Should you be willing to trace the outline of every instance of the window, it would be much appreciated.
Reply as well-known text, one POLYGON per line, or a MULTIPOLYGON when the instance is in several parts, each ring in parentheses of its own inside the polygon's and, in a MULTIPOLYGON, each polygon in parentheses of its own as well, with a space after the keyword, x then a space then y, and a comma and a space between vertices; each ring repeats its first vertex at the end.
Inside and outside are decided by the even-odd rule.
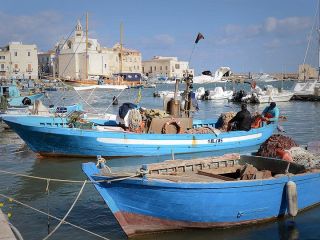
POLYGON ((104 67, 107 68, 107 64, 104 64, 104 67))
POLYGON ((152 73, 152 66, 150 66, 150 73, 152 73))
POLYGON ((14 55, 15 56, 17 56, 17 52, 15 50, 14 55))
POLYGON ((162 66, 160 66, 160 71, 162 71, 162 66))
POLYGON ((4 70, 4 64, 1 64, 1 70, 4 70))
MULTIPOLYGON (((142 71, 144 74, 144 67, 142 67, 142 71)), ((139 70, 139 65, 138 68, 139 70)))
POLYGON ((14 68, 17 69, 18 69, 18 64, 14 64, 14 68))
POLYGON ((175 68, 178 69, 180 69, 180 65, 179 64, 175 64, 175 68))
POLYGON ((5 56, 0 56, 0 59, 5 59, 5 56))
POLYGON ((31 64, 28 64, 28 66, 27 71, 30 72, 32 71, 32 67, 31 64))
POLYGON ((156 66, 154 66, 154 70, 156 71, 156 66))
POLYGON ((164 67, 167 69, 165 70, 168 70, 168 66, 164 67))
POLYGON ((31 54, 32 53, 28 52, 28 56, 31 56, 31 54))

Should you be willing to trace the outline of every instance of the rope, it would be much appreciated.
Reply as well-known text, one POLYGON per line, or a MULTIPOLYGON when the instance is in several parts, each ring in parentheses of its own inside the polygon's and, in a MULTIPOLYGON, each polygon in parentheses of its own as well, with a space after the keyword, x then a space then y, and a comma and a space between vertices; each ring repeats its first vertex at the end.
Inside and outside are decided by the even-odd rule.
POLYGON ((318 13, 320 1, 318 1, 318 7, 316 8, 316 12, 314 18, 314 22, 311 30, 309 36, 308 43, 305 54, 303 64, 305 64, 307 55, 308 53, 311 40, 311 36, 312 37, 316 22, 316 17, 318 13))
POLYGON ((105 114, 112 105, 115 100, 118 99, 118 98, 122 93, 125 89, 122 89, 121 91, 116 97, 109 105, 106 109, 104 113, 105 114))
MULTIPOLYGON (((1 173, 17 176, 29 178, 34 179, 43 180, 48 181, 49 180, 52 182, 58 182, 75 183, 82 183, 87 180, 77 180, 59 179, 47 178, 35 176, 22 174, 8 171, 0 170, 1 173)), ((128 176, 122 178, 118 178, 114 179, 106 180, 90 181, 89 183, 96 184, 94 183, 109 182, 107 183, 111 182, 124 180, 140 176, 140 173, 139 173, 137 174, 136 174, 128 176)))
MULTIPOLYGON (((0 196, 4 198, 12 201, 23 206, 33 210, 44 215, 47 215, 56 220, 60 221, 63 220, 50 214, 48 214, 42 211, 31 206, 21 202, 11 197, 9 197, 5 195, 0 193, 0 196)), ((109 239, 102 236, 96 233, 92 232, 89 230, 85 229, 81 227, 71 223, 67 221, 64 221, 64 223, 76 228, 93 235, 102 239, 109 240, 109 239)))
POLYGON ((74 207, 79 198, 82 193, 87 181, 88 180, 85 180, 76 198, 71 206, 68 211, 63 218, 50 234, 49 234, 42 240, 46 240, 50 238, 50 236, 52 236, 55 231, 63 224, 65 220, 68 216, 74 207))

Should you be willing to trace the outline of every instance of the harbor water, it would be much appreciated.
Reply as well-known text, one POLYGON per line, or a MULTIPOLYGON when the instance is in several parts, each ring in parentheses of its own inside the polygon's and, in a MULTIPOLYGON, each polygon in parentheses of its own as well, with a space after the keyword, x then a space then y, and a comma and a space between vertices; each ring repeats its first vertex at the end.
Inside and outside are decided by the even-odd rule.
MULTIPOLYGON (((228 240, 239 239, 320 239, 320 207, 315 207, 309 210, 299 213, 294 219, 283 219, 265 223, 226 229, 189 230, 155 234, 137 237, 137 239, 220 239, 228 240)), ((81 163, 96 160, 85 158, 41 158, 26 147, 23 141, 13 132, 7 130, 0 132, 0 170, 22 173, 27 175, 61 179, 86 180, 85 176, 81 170, 81 163)), ((8 175, 0 172, 0 194, 6 195, 62 219, 71 206, 81 187, 82 183, 53 182, 8 175)), ((91 184, 87 184, 82 194, 66 220, 72 223, 110 239, 126 239, 125 235, 105 203, 91 184)), ((320 140, 320 102, 309 102, 291 101, 277 104, 280 109, 281 115, 287 116, 287 121, 280 122, 287 134, 300 144, 306 144, 311 141, 320 140)), ((50 92, 44 101, 47 105, 52 104, 58 105, 76 103, 84 99, 92 106, 83 103, 85 110, 113 113, 117 113, 119 107, 111 105, 112 98, 122 92, 118 98, 119 105, 125 102, 134 102, 138 95, 138 89, 128 89, 121 91, 104 90, 84 91, 77 93, 73 90, 50 92)), ((1 209, 5 213, 11 215, 10 220, 20 231, 25 240, 43 239, 48 233, 48 227, 51 231, 59 222, 0 196, 1 209)), ((109 159, 107 163, 114 172, 135 172, 142 163, 159 162, 171 158, 171 156, 163 156, 159 157, 130 157, 109 159)), ((225 101, 199 101, 199 111, 195 113, 194 118, 202 119, 209 118, 215 119, 223 112, 239 110, 239 105, 225 101)), ((50 239, 99 239, 99 238, 64 223, 50 239)), ((154 89, 142 89, 140 106, 151 108, 162 108, 162 98, 153 98, 153 92, 157 90, 173 90, 175 85, 163 84, 154 89)), ((260 112, 268 105, 266 104, 248 106, 251 113, 260 112)), ((203 153, 201 154, 185 154, 178 157, 190 159, 211 153, 203 153)), ((246 88, 250 86, 229 84, 217 84, 229 88, 246 88)), ((216 84, 209 84, 205 85, 195 85, 194 90, 201 86, 212 90, 216 84)), ((284 84, 284 88, 290 89, 293 83, 289 81, 284 84)), ((276 81, 273 85, 280 87, 282 83, 276 81)), ((248 153, 257 149, 244 149, 248 153)), ((238 199, 243 202, 246 199, 238 199)))

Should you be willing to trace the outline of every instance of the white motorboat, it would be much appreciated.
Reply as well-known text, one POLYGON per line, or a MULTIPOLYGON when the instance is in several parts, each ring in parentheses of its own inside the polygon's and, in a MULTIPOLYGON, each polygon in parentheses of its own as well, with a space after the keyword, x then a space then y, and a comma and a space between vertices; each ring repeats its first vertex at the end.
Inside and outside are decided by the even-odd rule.
POLYGON ((221 100, 230 99, 232 97, 233 93, 233 91, 231 90, 226 90, 226 91, 221 87, 215 87, 214 90, 208 91, 207 90, 204 96, 204 98, 207 100, 221 100))
POLYGON ((311 81, 309 80, 310 81, 298 82, 294 85, 293 92, 294 90, 294 95, 300 96, 303 95, 313 95, 315 94, 315 90, 320 88, 320 82, 319 82, 316 80, 311 81))
POLYGON ((256 75, 253 75, 252 79, 255 81, 260 82, 270 82, 279 81, 276 79, 272 76, 268 74, 264 73, 260 73, 256 75))
POLYGON ((281 89, 279 90, 270 85, 266 85, 263 91, 260 87, 256 86, 254 86, 256 87, 251 89, 251 93, 247 95, 241 99, 242 102, 259 103, 281 102, 285 102, 290 101, 294 94, 292 91, 285 90, 281 89))
POLYGON ((226 82, 226 80, 222 78, 225 76, 229 76, 231 73, 231 71, 229 67, 219 67, 215 72, 214 76, 212 76, 210 71, 204 71, 202 75, 196 76, 193 79, 193 83, 200 84, 218 82, 226 82), (204 74, 205 73, 207 74, 204 74))

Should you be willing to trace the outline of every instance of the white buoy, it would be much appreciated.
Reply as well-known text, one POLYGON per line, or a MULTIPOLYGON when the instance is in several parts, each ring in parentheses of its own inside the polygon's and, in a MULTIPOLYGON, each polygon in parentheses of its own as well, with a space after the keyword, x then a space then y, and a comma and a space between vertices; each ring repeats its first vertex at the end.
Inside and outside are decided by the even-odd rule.
POLYGON ((288 213, 290 216, 294 217, 297 215, 298 211, 297 193, 297 191, 296 184, 292 181, 288 181, 286 185, 287 195, 288 213))

